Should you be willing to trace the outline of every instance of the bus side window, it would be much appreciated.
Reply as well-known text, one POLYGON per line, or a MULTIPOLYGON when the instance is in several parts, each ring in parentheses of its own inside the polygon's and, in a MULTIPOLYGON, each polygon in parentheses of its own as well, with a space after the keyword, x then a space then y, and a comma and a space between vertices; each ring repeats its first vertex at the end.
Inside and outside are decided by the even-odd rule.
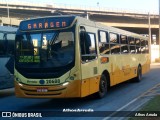
POLYGON ((4 55, 5 53, 5 52, 4 39, 3 38, 4 34, 2 33, 0 33, 0 55, 4 55))
POLYGON ((120 54, 120 48, 119 39, 119 35, 115 33, 110 33, 109 36, 110 44, 111 54, 120 54))
POLYGON ((129 53, 128 42, 127 36, 123 35, 120 36, 121 46, 121 53, 123 54, 126 53, 124 54, 129 53))
POLYGON ((132 37, 128 37, 128 39, 130 51, 131 54, 135 54, 136 53, 135 44, 135 39, 132 37))
POLYGON ((7 34, 6 38, 7 38, 8 43, 8 47, 7 51, 9 55, 14 55, 14 44, 15 38, 15 34, 7 34))
POLYGON ((149 48, 148 41, 146 41, 146 48, 145 46, 146 53, 149 53, 149 48))
POLYGON ((110 54, 110 49, 108 37, 108 32, 104 31, 98 31, 99 39, 99 50, 101 54, 110 54))
POLYGON ((146 43, 146 41, 142 39, 141 42, 141 53, 145 54, 144 53, 146 52, 146 47, 145 49, 146 43))
POLYGON ((141 53, 141 49, 140 45, 141 47, 141 43, 140 39, 136 38, 135 40, 136 44, 136 52, 137 54, 141 53))
POLYGON ((85 33, 81 33, 80 35, 81 43, 80 41, 81 45, 81 53, 82 55, 86 54, 90 54, 90 50, 89 49, 91 45, 91 40, 88 34, 84 32, 85 33))
POLYGON ((96 57, 97 52, 96 51, 96 47, 95 34, 91 33, 87 33, 83 31, 80 33, 80 41, 81 53, 81 57, 82 61, 88 62, 87 61, 95 59, 96 57))

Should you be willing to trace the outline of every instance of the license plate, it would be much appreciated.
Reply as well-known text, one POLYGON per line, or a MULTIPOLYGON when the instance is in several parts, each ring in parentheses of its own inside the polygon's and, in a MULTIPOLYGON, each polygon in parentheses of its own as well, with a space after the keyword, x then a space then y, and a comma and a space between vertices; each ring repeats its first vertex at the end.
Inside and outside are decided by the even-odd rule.
POLYGON ((48 89, 46 88, 37 88, 37 92, 48 92, 48 89))

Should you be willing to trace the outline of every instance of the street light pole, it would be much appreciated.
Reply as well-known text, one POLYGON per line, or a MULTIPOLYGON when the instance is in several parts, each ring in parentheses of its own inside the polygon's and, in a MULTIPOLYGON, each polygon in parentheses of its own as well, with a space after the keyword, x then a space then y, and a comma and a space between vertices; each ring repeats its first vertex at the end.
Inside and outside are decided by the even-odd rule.
POLYGON ((88 12, 86 12, 86 16, 89 21, 89 16, 88 12))
POLYGON ((100 10, 99 1, 98 3, 97 1, 97 6, 100 12, 100 10))
POLYGON ((160 57, 160 0, 159 1, 159 59, 160 57))
POLYGON ((148 19, 149 31, 149 49, 150 59, 151 57, 151 40, 152 38, 151 35, 152 37, 151 32, 151 24, 150 17, 150 13, 148 13, 148 19))
POLYGON ((8 3, 7 1, 7 7, 8 17, 9 19, 9 10, 8 3))

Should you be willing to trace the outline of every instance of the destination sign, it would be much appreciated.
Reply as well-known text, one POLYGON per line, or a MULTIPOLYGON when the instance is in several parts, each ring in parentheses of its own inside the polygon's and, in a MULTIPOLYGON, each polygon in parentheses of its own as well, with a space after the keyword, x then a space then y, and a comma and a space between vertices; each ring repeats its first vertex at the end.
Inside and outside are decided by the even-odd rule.
POLYGON ((34 62, 35 63, 39 63, 40 61, 40 56, 20 56, 19 58, 19 62, 28 63, 34 62))
POLYGON ((53 17, 39 18, 30 20, 22 21, 20 24, 19 30, 20 29, 22 31, 36 30, 47 29, 63 28, 65 28, 71 26, 72 22, 73 23, 75 16, 70 16, 68 17, 53 17))

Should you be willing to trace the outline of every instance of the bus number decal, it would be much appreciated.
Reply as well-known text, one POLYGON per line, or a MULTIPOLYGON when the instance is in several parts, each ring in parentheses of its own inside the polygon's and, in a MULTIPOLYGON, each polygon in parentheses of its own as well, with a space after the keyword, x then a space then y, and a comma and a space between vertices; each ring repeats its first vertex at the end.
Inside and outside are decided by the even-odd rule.
POLYGON ((46 80, 47 84, 58 83, 60 83, 60 79, 48 79, 50 80, 46 80))

